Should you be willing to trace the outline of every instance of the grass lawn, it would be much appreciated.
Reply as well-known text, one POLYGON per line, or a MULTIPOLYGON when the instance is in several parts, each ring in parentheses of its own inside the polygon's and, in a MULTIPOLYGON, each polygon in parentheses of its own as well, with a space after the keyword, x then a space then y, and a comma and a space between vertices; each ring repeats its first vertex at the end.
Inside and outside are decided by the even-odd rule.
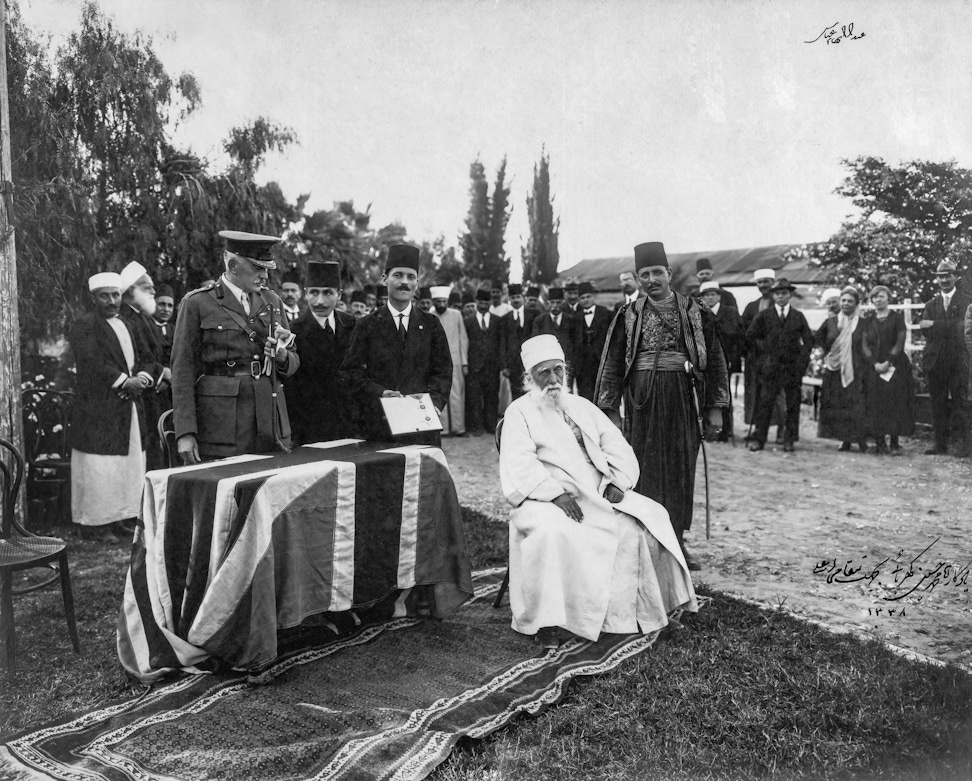
MULTIPOLYGON (((439 781, 471 781, 475 779, 821 779, 860 778, 948 780, 972 778, 972 677, 957 668, 917 664, 895 655, 878 643, 830 633, 777 611, 764 610, 715 592, 699 590, 712 601, 641 656, 608 675, 575 683, 562 703, 536 718, 523 719, 485 740, 465 742, 432 776, 439 781)), ((71 536, 70 554, 83 656, 74 655, 68 640, 58 591, 51 590, 15 599, 21 665, 14 679, 0 678, 0 736, 7 736, 68 714, 138 693, 143 687, 128 681, 115 656, 115 624, 127 568, 128 546, 82 541, 71 536)), ((467 542, 475 569, 503 564, 506 557, 506 525, 473 511, 466 511, 467 542)))

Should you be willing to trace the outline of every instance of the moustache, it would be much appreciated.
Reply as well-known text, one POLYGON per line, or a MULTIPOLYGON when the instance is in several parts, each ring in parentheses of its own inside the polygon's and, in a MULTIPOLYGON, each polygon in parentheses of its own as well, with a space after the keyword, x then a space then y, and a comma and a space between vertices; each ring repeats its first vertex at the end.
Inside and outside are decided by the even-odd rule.
POLYGON ((410 290, 410 287, 407 285, 402 285, 397 288, 398 291, 402 291, 406 292, 410 290))

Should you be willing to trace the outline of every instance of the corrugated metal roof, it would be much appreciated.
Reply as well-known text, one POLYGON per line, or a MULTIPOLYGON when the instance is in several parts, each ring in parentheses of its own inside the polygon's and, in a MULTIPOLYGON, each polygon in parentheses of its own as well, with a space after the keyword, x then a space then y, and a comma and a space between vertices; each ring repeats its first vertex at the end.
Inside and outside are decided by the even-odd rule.
MULTIPOLYGON (((669 254, 668 258, 673 271, 672 286, 677 289, 683 289, 690 283, 694 283, 695 264, 698 259, 707 257, 710 261, 721 286, 746 285, 752 284, 752 273, 759 268, 772 268, 780 276, 786 276, 791 282, 810 285, 823 283, 827 273, 819 267, 810 265, 805 259, 784 264, 783 255, 791 249, 800 245, 787 244, 762 247, 700 252, 669 254)), ((590 281, 602 292, 619 290, 618 276, 622 271, 634 269, 633 255, 624 257, 591 259, 582 261, 571 268, 561 271, 557 278, 577 277, 581 281, 590 281)))

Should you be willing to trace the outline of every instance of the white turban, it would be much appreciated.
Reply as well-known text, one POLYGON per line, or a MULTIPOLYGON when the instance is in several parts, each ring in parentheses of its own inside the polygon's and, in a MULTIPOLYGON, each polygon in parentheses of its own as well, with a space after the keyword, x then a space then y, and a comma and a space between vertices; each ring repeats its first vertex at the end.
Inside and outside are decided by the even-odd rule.
POLYGON ((704 293, 708 290, 719 290, 720 288, 718 282, 712 281, 707 281, 700 284, 700 293, 704 293))
POLYGON ((556 336, 552 334, 542 334, 526 340, 521 346, 521 358, 525 370, 530 371, 538 364, 544 361, 555 359, 565 361, 565 354, 556 336))
POLYGON ((451 291, 451 286, 431 286, 431 298, 435 299, 439 298, 444 299, 448 299, 451 291))
POLYGON ((840 298, 842 294, 840 289, 834 288, 827 288, 821 295, 820 300, 822 303, 827 301, 833 297, 840 298))
POLYGON ((758 269, 754 272, 753 279, 755 281, 762 279, 776 280, 775 270, 771 269, 765 268, 763 269, 758 269))
POLYGON ((121 282, 121 289, 123 293, 133 285, 143 276, 147 274, 147 270, 138 262, 132 261, 123 269, 120 276, 121 282))
POLYGON ((122 285, 122 279, 119 274, 112 272, 105 272, 95 274, 89 278, 88 283, 89 291, 93 292, 101 288, 116 288, 121 289, 122 285))

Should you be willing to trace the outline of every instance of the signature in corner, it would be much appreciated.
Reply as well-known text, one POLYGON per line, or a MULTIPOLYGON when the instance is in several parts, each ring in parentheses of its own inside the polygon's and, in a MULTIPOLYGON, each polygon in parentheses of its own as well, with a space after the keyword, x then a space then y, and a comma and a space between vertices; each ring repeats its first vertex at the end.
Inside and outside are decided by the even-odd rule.
POLYGON ((926 567, 918 564, 918 560, 942 539, 938 537, 922 551, 908 561, 902 549, 895 557, 886 557, 873 566, 865 564, 863 560, 858 564, 849 558, 842 566, 836 558, 820 560, 814 567, 813 574, 824 576, 828 584, 866 581, 869 589, 873 587, 879 591, 882 600, 892 602, 913 596, 919 603, 922 597, 939 586, 950 586, 969 591, 969 579, 972 572, 972 561, 961 567, 945 561, 939 561, 933 566, 926 567), (890 573, 884 568, 890 561, 891 565, 890 573))
POLYGON ((854 26, 853 22, 847 25, 841 25, 840 30, 836 29, 839 22, 825 28, 813 41, 804 41, 804 43, 811 44, 823 39, 827 45, 839 43, 842 40, 846 39, 855 40, 865 37, 864 31, 857 35, 853 34, 854 26))

